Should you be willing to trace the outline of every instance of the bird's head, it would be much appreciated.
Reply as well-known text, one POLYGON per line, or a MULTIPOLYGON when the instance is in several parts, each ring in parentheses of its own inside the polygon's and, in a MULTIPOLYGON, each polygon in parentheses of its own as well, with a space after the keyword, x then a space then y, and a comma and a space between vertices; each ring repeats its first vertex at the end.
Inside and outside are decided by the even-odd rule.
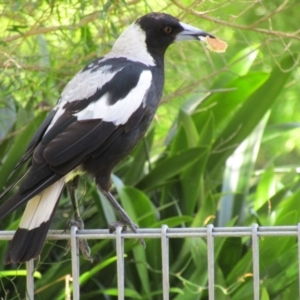
POLYGON ((176 41, 187 40, 199 40, 199 37, 204 37, 208 36, 213 37, 212 35, 202 30, 187 24, 181 22, 176 18, 170 15, 163 13, 150 13, 138 19, 135 23, 140 26, 145 33, 145 38, 146 44, 148 48, 158 49, 161 51, 165 51, 167 47, 171 44, 176 41))
POLYGON ((163 13, 157 13, 153 12, 139 18, 139 19, 127 28, 116 41, 112 50, 113 53, 133 58, 138 61, 144 62, 149 65, 154 65, 155 63, 154 58, 162 58, 168 46, 176 41, 187 40, 201 40, 201 37, 205 37, 208 36, 214 38, 214 36, 202 30, 187 24, 181 22, 176 18, 170 15, 163 13))

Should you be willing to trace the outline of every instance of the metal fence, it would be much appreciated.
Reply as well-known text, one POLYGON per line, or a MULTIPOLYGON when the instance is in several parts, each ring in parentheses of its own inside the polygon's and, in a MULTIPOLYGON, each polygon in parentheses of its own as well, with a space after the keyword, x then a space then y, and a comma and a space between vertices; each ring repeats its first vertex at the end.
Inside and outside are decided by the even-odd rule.
MULTIPOLYGON (((161 239, 162 265, 163 300, 169 300, 169 238, 207 238, 207 250, 208 292, 209 300, 215 300, 214 247, 214 239, 221 237, 252 237, 252 243, 253 284, 253 300, 259 300, 260 296, 259 257, 259 237, 282 236, 295 236, 298 240, 298 274, 300 274, 300 223, 296 226, 259 227, 256 223, 250 227, 216 227, 209 225, 205 228, 168 228, 165 224, 159 229, 139 229, 137 234, 127 232, 123 234, 121 227, 118 227, 115 233, 111 234, 106 230, 78 230, 76 226, 71 227, 70 233, 61 233, 61 231, 50 231, 48 235, 48 239, 57 240, 71 240, 72 273, 73 289, 73 300, 80 300, 80 291, 79 278, 80 274, 79 261, 79 252, 78 239, 116 239, 117 270, 118 286, 118 300, 124 300, 124 239, 149 238, 161 239)), ((32 275, 34 271, 34 263, 31 261, 26 264, 27 272, 27 300, 34 300, 34 279, 32 275)), ((10 240, 15 232, 12 231, 0 231, 0 240, 10 240)), ((300 289, 300 275, 299 276, 299 287, 300 289)), ((300 298, 300 290, 299 292, 299 300, 300 298)))

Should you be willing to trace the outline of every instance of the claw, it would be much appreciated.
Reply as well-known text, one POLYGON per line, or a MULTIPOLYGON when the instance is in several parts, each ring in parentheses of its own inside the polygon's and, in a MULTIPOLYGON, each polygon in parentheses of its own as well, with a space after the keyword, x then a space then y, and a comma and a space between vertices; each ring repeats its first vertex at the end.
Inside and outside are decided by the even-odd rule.
MULTIPOLYGON (((122 227, 122 232, 125 232, 127 229, 128 226, 132 231, 133 232, 137 234, 138 233, 137 228, 138 230, 138 226, 131 222, 129 222, 129 223, 124 220, 125 221, 120 221, 114 222, 110 224, 109 225, 109 233, 113 233, 116 231, 117 227, 122 227)), ((138 239, 140 243, 143 247, 144 249, 146 248, 146 244, 144 240, 142 238, 138 238, 138 239)))
MULTIPOLYGON (((86 239, 79 239, 78 242, 79 246, 78 244, 81 253, 85 259, 90 261, 92 264, 93 260, 93 259, 91 255, 91 251, 87 241, 86 239)), ((71 227, 72 226, 76 226, 79 230, 83 230, 84 228, 84 224, 82 220, 83 219, 75 219, 77 220, 72 219, 70 220, 68 220, 67 225, 71 227)), ((65 256, 70 250, 70 241, 68 241, 65 251, 65 256)))

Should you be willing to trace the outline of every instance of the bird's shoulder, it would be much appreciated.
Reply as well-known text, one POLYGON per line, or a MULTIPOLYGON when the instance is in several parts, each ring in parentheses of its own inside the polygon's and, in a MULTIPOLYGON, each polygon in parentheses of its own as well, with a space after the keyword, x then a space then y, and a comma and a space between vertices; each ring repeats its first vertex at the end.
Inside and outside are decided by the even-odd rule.
POLYGON ((142 63, 133 61, 124 57, 120 57, 110 58, 102 57, 93 61, 87 65, 70 80, 62 92, 59 100, 58 105, 69 103, 80 100, 84 102, 94 101, 99 99, 99 91, 112 92, 117 90, 125 92, 124 86, 131 86, 135 83, 142 73, 148 71, 152 73, 154 68, 142 63))

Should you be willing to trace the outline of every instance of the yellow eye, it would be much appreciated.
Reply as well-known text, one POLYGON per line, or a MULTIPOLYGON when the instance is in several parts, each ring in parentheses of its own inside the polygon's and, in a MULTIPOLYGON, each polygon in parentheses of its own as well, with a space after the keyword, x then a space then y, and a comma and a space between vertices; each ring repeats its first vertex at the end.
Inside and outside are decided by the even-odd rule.
POLYGON ((164 26, 164 31, 166 34, 170 34, 172 31, 172 27, 170 26, 166 26, 165 28, 164 26))

